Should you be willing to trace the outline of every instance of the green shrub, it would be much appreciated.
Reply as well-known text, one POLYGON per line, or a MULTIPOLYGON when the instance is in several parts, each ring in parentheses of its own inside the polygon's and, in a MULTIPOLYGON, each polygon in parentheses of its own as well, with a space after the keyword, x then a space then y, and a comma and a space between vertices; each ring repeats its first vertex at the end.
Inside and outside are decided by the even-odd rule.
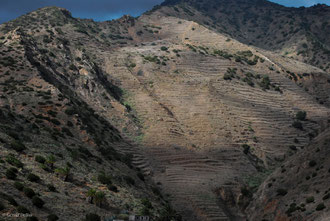
POLYGON ((161 48, 162 51, 167 51, 169 49, 167 47, 163 46, 161 48))
POLYGON ((302 130, 303 128, 303 126, 301 122, 299 121, 294 121, 292 125, 294 128, 302 130))
POLYGON ((85 221, 101 221, 101 217, 99 215, 92 213, 90 213, 86 215, 85 221))
POLYGON ((313 198, 315 197, 311 196, 307 198, 306 199, 306 203, 313 203, 315 199, 313 198))
POLYGON ((67 124, 68 127, 73 127, 74 126, 72 122, 70 121, 68 121, 67 124))
POLYGON ((61 125, 60 121, 56 120, 58 119, 53 118, 49 120, 51 121, 49 122, 51 122, 56 125, 58 126, 61 125))
POLYGON ((243 82, 246 82, 249 86, 254 87, 254 83, 251 78, 245 77, 244 79, 243 77, 243 82))
POLYGON ((7 201, 8 201, 8 203, 14 206, 18 206, 18 204, 13 197, 10 196, 1 192, 0 193, 0 200, 1 198, 3 199, 7 201))
POLYGON ((25 186, 21 183, 17 181, 14 183, 14 186, 17 190, 22 191, 23 191, 24 187, 25 186))
POLYGON ((232 80, 232 79, 234 76, 233 75, 229 73, 225 73, 223 79, 226 80, 232 80))
POLYGON ((118 192, 118 188, 116 186, 112 185, 107 185, 107 187, 110 191, 118 193, 116 192, 118 192))
POLYGON ((151 214, 150 209, 145 207, 142 207, 139 212, 139 215, 144 216, 150 216, 151 214))
POLYGON ((277 195, 284 196, 287 194, 287 190, 283 189, 277 189, 277 195))
POLYGON ((155 186, 151 187, 151 189, 154 194, 162 197, 162 195, 159 189, 155 186))
POLYGON ((23 144, 19 141, 14 140, 14 141, 11 142, 11 148, 18 152, 21 152, 25 150, 26 148, 24 144, 23 144))
POLYGON ((322 210, 326 208, 324 204, 325 203, 321 203, 317 205, 316 210, 317 211, 318 211, 322 210))
POLYGON ((95 195, 94 199, 95 203, 97 206, 101 206, 103 202, 105 199, 105 193, 101 191, 99 191, 95 193, 95 195))
POLYGON ((243 144, 242 146, 244 150, 243 151, 244 154, 248 154, 250 150, 250 146, 247 144, 243 144))
POLYGON ((131 185, 135 185, 135 180, 132 178, 128 176, 125 176, 124 179, 125 180, 127 184, 131 185))
POLYGON ((47 161, 46 160, 43 156, 36 155, 38 156, 35 156, 35 161, 40 163, 43 164, 47 161))
POLYGON ((299 207, 297 207, 296 203, 292 203, 291 205, 290 203, 290 206, 288 210, 286 212, 287 215, 290 216, 291 216, 291 213, 295 212, 297 210, 301 208, 299 207))
POLYGON ((150 209, 151 210, 153 208, 151 202, 147 199, 142 199, 141 202, 143 206, 140 211, 140 213, 139 211, 140 215, 146 216, 151 215, 150 209))
POLYGON ((140 180, 144 181, 145 180, 144 175, 140 172, 138 172, 137 175, 140 180))
POLYGON ((270 88, 270 78, 266 75, 264 76, 263 76, 262 80, 259 84, 262 89, 265 90, 269 90, 270 88))
POLYGON ((297 120, 301 120, 302 121, 306 120, 307 113, 304 111, 299 111, 298 113, 297 111, 296 118, 297 120))
POLYGON ((68 136, 73 137, 74 136, 70 130, 68 128, 64 127, 62 128, 62 132, 66 134, 68 136))
POLYGON ((34 216, 30 216, 26 218, 26 221, 38 221, 38 218, 34 216))
POLYGON ((297 147, 294 145, 290 145, 289 148, 294 151, 297 151, 297 147))
POLYGON ((39 208, 42 208, 45 203, 42 199, 37 196, 34 196, 32 199, 32 201, 33 205, 34 205, 39 208))
POLYGON ((321 199, 326 200, 330 198, 330 193, 327 194, 321 199))
POLYGON ((28 173, 27 179, 32 182, 39 182, 40 181, 40 177, 32 173, 30 173, 29 175, 28 173))
POLYGON ((48 184, 47 186, 49 191, 54 192, 56 191, 56 189, 52 184, 48 184))
POLYGON ((105 173, 100 173, 98 176, 98 180, 100 183, 108 185, 112 183, 111 178, 110 176, 103 174, 105 173))
POLYGON ((47 165, 49 165, 52 170, 54 166, 54 164, 56 160, 54 155, 49 155, 48 157, 47 155, 46 161, 47 165))
POLYGON ((17 174, 17 169, 13 170, 15 169, 12 168, 8 169, 7 169, 5 174, 7 178, 12 180, 16 179, 17 175, 16 172, 17 174))
POLYGON ((243 196, 250 197, 252 197, 252 193, 247 187, 243 187, 242 189, 241 187, 241 192, 243 196))
POLYGON ((55 172, 63 177, 64 181, 67 182, 69 178, 70 172, 70 168, 67 166, 63 168, 59 168, 55 169, 55 172))
POLYGON ((317 162, 315 160, 311 160, 310 162, 309 160, 309 166, 312 167, 316 166, 317 162))
POLYGON ((275 86, 275 91, 282 93, 282 91, 279 86, 275 86))
POLYGON ((131 63, 129 66, 129 68, 133 68, 137 66, 136 65, 135 63, 131 63))
POLYGON ((58 216, 54 214, 51 214, 47 216, 47 221, 55 221, 59 220, 59 217, 58 216))
POLYGON ((0 211, 4 210, 5 208, 5 207, 1 201, 0 202, 0 211))
POLYGON ((34 191, 33 190, 33 189, 26 187, 24 187, 23 191, 25 195, 29 198, 31 198, 35 196, 36 195, 34 191))
POLYGON ((17 207, 17 212, 20 213, 25 214, 29 214, 30 212, 28 209, 23 206, 22 207, 21 205, 17 207))
POLYGON ((15 158, 12 154, 11 154, 7 156, 6 159, 7 162, 12 165, 19 168, 23 168, 24 164, 19 160, 15 158))
POLYGON ((10 131, 8 133, 9 137, 10 136, 16 140, 19 140, 19 135, 17 133, 10 131))
POLYGON ((141 200, 142 205, 143 205, 148 208, 150 209, 154 207, 152 205, 150 201, 148 201, 150 200, 146 198, 141 200))
POLYGON ((74 108, 70 107, 69 108, 65 110, 65 113, 70 116, 76 114, 77 112, 74 108))

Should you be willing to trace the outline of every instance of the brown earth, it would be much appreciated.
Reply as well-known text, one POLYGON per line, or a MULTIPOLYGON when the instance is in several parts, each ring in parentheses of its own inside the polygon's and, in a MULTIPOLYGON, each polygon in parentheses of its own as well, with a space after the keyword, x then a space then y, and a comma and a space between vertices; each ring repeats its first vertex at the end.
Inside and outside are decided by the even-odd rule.
MULTIPOLYGON (((256 220, 264 215, 265 219, 287 220, 285 198, 273 197, 276 192, 268 191, 264 196, 265 179, 271 173, 276 177, 280 166, 298 159, 300 155, 307 155, 308 145, 316 148, 315 142, 323 137, 329 125, 329 86, 330 78, 327 73, 318 68, 270 51, 246 45, 195 22, 164 15, 163 11, 155 11, 135 19, 127 16, 115 21, 98 23, 89 20, 73 19, 66 10, 52 7, 36 11, 1 26, 1 60, 6 61, 1 69, 1 108, 8 119, 1 122, 1 157, 5 158, 11 152, 25 164, 28 171, 20 171, 19 179, 40 192, 46 202, 46 209, 39 211, 30 204, 26 204, 33 214, 43 220, 50 211, 61 215, 63 220, 81 220, 87 212, 95 212, 103 216, 108 213, 117 214, 124 210, 134 213, 149 211, 155 220, 180 219, 169 209, 164 212, 165 199, 181 214, 184 220, 243 220, 247 217, 256 220), (44 172, 33 159, 36 154, 46 156, 51 153, 61 157, 55 167, 63 167, 68 162, 73 165, 72 173, 76 180, 81 180, 79 185, 61 181, 52 173, 44 172), (86 202, 86 193, 91 186, 104 191, 110 208, 100 208, 86 202), (27 172, 39 174, 43 181, 54 182, 59 194, 48 194, 44 186, 26 181, 27 172), (94 178, 102 170, 111 175, 113 182, 120 190, 114 194, 94 178), (9 144, 17 138, 28 147, 22 153, 14 151, 9 144), (293 127, 298 111, 306 111, 308 119, 299 121, 301 128, 293 127), (35 135, 24 122, 25 118, 42 129, 41 135, 35 135), (23 132, 18 137, 8 132, 15 129, 12 123, 23 126, 23 132), (149 208, 141 202, 141 198, 148 198, 154 209, 149 208), (62 127, 72 121, 71 136, 62 127), (63 203, 60 208, 58 203, 50 204, 56 196, 63 203), (248 208, 244 210, 259 185, 261 185, 248 208), (67 114, 71 106, 75 110, 73 115, 67 114), (137 170, 143 173, 145 181, 141 180, 137 170), (132 177, 136 184, 127 181, 127 176, 132 177), (84 157, 85 149, 93 154, 84 157), (162 199, 158 194, 157 187, 163 195, 162 199), (14 119, 10 119, 10 112, 14 115, 14 119)), ((329 201, 325 201, 325 209, 310 214, 312 207, 290 213, 296 217, 321 219, 330 209, 329 201)), ((21 194, 12 187, 13 181, 4 178, 1 183, 11 190, 11 194, 15 199, 21 194)), ((319 193, 325 192, 327 176, 317 175, 319 193)), ((290 192, 284 197, 295 197, 300 200, 300 187, 290 192)), ((290 173, 283 180, 293 187, 293 177, 290 173)), ((1 173, 10 167, 9 163, 1 163, 1 173)), ((324 158, 322 175, 328 165, 324 158)), ((322 156, 323 147, 314 157, 322 156)), ((30 202, 25 198, 18 203, 30 202)), ((321 202, 320 194, 315 201, 321 202)))

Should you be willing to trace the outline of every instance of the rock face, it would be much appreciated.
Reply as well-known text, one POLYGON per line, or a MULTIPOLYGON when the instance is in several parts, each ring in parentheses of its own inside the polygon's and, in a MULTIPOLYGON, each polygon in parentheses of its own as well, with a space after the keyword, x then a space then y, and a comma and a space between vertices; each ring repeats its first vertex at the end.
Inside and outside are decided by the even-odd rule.
MULTIPOLYGON (((309 181, 300 183, 298 189, 290 190, 295 186, 292 179, 295 167, 288 166, 282 177, 273 181, 274 189, 265 189, 272 177, 277 177, 283 166, 309 157, 308 153, 325 136, 329 123, 329 75, 319 68, 282 56, 275 52, 246 45, 200 23, 172 15, 174 1, 145 14, 137 19, 125 16, 117 20, 99 23, 89 20, 72 18, 66 10, 53 7, 43 8, 0 26, 1 88, 0 136, 2 187, 4 211, 18 211, 22 209, 10 204, 9 197, 13 197, 21 205, 25 205, 33 215, 44 221, 49 214, 56 214, 62 220, 83 220, 88 213, 95 213, 103 217, 108 217, 122 213, 149 215, 156 220, 219 220, 256 220, 260 217, 267 219, 289 220, 293 217, 305 219, 322 219, 329 210, 329 201, 321 199, 321 193, 325 195, 327 177, 324 172, 328 164, 325 158, 317 173, 319 195, 314 199, 317 204, 325 203, 312 213, 313 205, 306 205, 306 210, 289 205, 292 209, 286 214, 288 197, 298 205, 302 199, 299 193, 305 188, 308 194, 314 184, 309 181), (39 209, 16 187, 15 180, 37 192, 45 203, 44 209, 39 209), (37 182, 31 181, 30 173, 37 174, 42 179, 37 182), (47 184, 53 184, 58 191, 51 192, 47 184), (287 182, 287 189, 282 189, 281 185, 287 182)), ((310 160, 326 155, 326 150, 321 148, 310 160)))

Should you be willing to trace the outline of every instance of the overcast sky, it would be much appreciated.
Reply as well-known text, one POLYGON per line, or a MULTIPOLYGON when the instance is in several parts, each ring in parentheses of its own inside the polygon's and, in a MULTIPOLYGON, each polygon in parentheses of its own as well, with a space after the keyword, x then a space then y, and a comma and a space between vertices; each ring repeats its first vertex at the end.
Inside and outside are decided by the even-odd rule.
MULTIPOLYGON (((133 16, 137 16, 156 5, 162 2, 164 0, 0 0, 0 23, 6 22, 19 16, 45 6, 57 6, 65 8, 72 12, 74 17, 87 18, 92 18, 97 21, 109 20, 120 17, 124 14, 129 14, 133 16)), ((330 0, 270 0, 272 1, 286 6, 295 7, 305 6, 307 7, 319 3, 324 3, 330 5, 330 0)))

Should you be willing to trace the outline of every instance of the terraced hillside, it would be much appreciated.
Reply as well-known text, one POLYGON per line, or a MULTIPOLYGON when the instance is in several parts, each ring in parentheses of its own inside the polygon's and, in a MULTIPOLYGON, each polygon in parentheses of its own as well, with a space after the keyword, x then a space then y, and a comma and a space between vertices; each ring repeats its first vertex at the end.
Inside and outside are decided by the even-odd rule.
POLYGON ((294 69, 297 76, 301 73, 323 73, 318 69, 296 61, 284 60, 279 66, 277 62, 278 56, 255 49, 213 32, 196 23, 171 17, 163 17, 156 13, 151 16, 142 16, 136 25, 161 27, 158 37, 162 39, 132 47, 125 47, 106 56, 106 72, 121 82, 121 87, 129 92, 131 104, 143 126, 142 146, 150 162, 138 159, 137 164, 152 174, 154 179, 169 196, 175 207, 190 220, 226 220, 236 217, 215 198, 214 192, 220 187, 228 185, 239 186, 246 178, 255 176, 258 171, 263 172, 276 166, 290 155, 290 147, 303 148, 317 132, 327 127, 329 115, 329 109, 319 104, 316 99, 290 79, 290 70, 294 69), (295 116, 298 111, 307 111, 308 120, 302 122, 304 129, 300 130, 292 126, 296 120, 295 116), (240 62, 233 57, 228 59, 228 55, 236 56, 245 53, 252 53, 251 60, 258 56, 258 62, 254 65, 248 65, 242 57, 240 62), (249 149, 248 153, 244 154, 244 147, 249 149), (178 24, 174 30, 171 24, 178 24), (270 83, 264 84, 268 78, 270 83))
POLYGON ((268 50, 276 51, 284 56, 297 59, 321 68, 329 72, 330 48, 329 36, 330 14, 330 7, 324 4, 319 4, 312 7, 289 8, 266 0, 237 0, 233 1, 229 0, 166 0, 160 6, 156 6, 154 10, 162 12, 165 15, 169 15, 197 22, 221 33, 227 34, 232 37, 246 44, 250 44, 268 50))
MULTIPOLYGON (((132 213, 151 215, 156 220, 181 219, 166 203, 167 199, 185 220, 244 220, 247 216, 256 218, 259 213, 251 214, 243 212, 252 194, 270 173, 294 155, 304 152, 306 146, 329 126, 328 90, 330 79, 327 73, 316 67, 261 49, 246 45, 194 22, 166 15, 160 11, 146 14, 136 19, 126 16, 118 20, 100 23, 72 18, 69 11, 52 7, 38 10, 1 26, 2 85, 1 109, 6 109, 35 123, 44 133, 37 142, 28 141, 18 136, 18 140, 28 147, 23 153, 16 153, 12 146, 6 146, 16 137, 7 133, 8 121, 2 129, 2 153, 14 153, 17 158, 22 159, 26 156, 62 154, 63 160, 57 167, 68 162, 72 164, 75 176, 88 180, 77 188, 61 183, 61 191, 68 187, 68 196, 77 201, 63 212, 64 220, 73 215, 69 211, 81 214, 98 207, 78 207, 87 197, 82 195, 91 187, 105 192, 111 208, 102 208, 93 211, 105 217, 110 209, 111 215, 127 210, 132 213), (111 175, 111 183, 107 188, 94 177, 102 170, 111 175), (34 149, 34 143, 40 143, 44 150, 34 149), (80 163, 80 152, 88 155, 80 163), (73 164, 68 155, 79 158, 73 164), (95 172, 86 172, 85 167, 95 172), (117 194, 113 186, 119 189, 117 194)), ((26 161, 29 171, 55 180, 54 174, 49 175, 26 161)), ((46 217, 46 211, 39 212, 31 206, 33 214, 41 218, 46 217)), ((23 170, 19 176, 20 181, 33 185, 24 178, 27 172, 23 170)), ((6 178, 2 182, 9 187, 14 183, 6 178)), ((10 167, 6 162, 2 167, 3 172, 10 167)), ((329 202, 325 202, 326 212, 330 207, 329 202)), ((41 193, 43 187, 34 186, 41 193)), ((308 216, 301 211, 302 218, 308 216)), ((58 211, 49 205, 48 209, 58 211)), ((18 197, 19 192, 12 192, 18 197)), ((282 214, 288 219, 288 214, 282 214)))

